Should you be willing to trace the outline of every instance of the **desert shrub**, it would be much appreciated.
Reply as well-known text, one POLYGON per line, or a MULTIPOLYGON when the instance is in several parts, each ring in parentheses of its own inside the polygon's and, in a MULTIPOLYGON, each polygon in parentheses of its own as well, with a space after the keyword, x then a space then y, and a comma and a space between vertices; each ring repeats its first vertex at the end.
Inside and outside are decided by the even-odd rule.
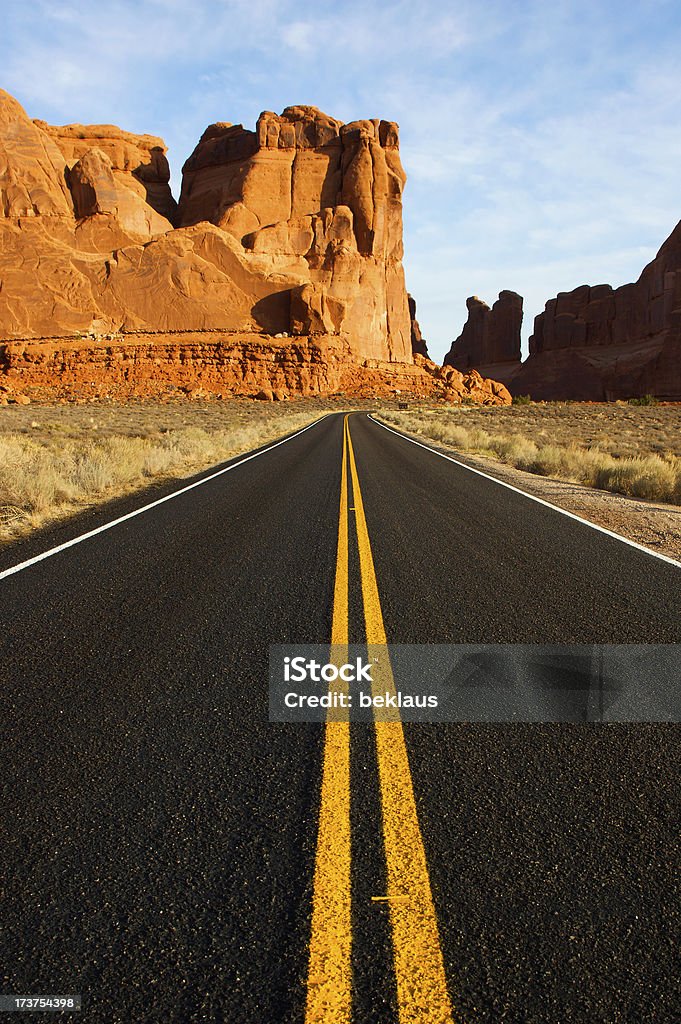
POLYGON ((529 464, 537 454, 537 446, 535 442, 522 436, 513 435, 506 437, 499 435, 493 435, 491 447, 501 460, 511 465, 518 466, 522 463, 529 464))
POLYGON ((654 406, 658 404, 658 401, 656 397, 650 394, 647 394, 643 396, 630 398, 627 403, 633 406, 654 406))
POLYGON ((453 422, 451 413, 434 416, 387 413, 381 417, 401 429, 418 433, 462 451, 492 454, 505 463, 531 473, 570 481, 639 498, 681 504, 681 459, 669 454, 663 457, 658 455, 615 457, 594 447, 585 448, 572 444, 541 444, 523 435, 490 433, 480 428, 467 428, 453 422))
POLYGON ((512 405, 527 405, 532 404, 532 399, 530 395, 513 395, 512 398, 512 405))
POLYGON ((597 476, 596 487, 618 492, 630 496, 659 501, 678 501, 679 475, 679 467, 655 455, 645 457, 611 460, 611 464, 603 467, 597 476))

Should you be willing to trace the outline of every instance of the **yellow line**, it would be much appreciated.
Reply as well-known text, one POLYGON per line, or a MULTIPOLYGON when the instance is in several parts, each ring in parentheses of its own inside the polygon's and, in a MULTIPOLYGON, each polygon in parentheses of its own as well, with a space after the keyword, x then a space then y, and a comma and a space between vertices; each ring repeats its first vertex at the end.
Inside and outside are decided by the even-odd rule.
MULTIPOLYGON (((395 963, 400 1024, 452 1024, 452 1015, 423 841, 420 829, 402 724, 396 711, 393 720, 375 721, 376 738, 383 821, 383 832, 387 871, 387 900, 389 904, 395 963)), ((377 658, 373 687, 375 692, 395 691, 388 654, 384 647, 387 643, 375 570, 349 427, 347 440, 355 506, 363 600, 369 660, 377 658)))
MULTIPOLYGON (((351 867, 349 722, 336 719, 347 717, 348 711, 329 709, 326 724, 320 812, 316 853, 305 1024, 349 1024, 352 1012, 351 923, 351 867)), ((346 659, 348 640, 348 530, 346 417, 344 422, 338 540, 331 641, 331 661, 341 665, 346 659)))
POLYGON ((349 571, 348 560, 348 523, 347 446, 346 437, 348 429, 346 415, 343 426, 343 443, 341 469, 341 484, 336 574, 335 579, 331 642, 333 646, 340 646, 347 647, 349 641, 348 610, 349 571))

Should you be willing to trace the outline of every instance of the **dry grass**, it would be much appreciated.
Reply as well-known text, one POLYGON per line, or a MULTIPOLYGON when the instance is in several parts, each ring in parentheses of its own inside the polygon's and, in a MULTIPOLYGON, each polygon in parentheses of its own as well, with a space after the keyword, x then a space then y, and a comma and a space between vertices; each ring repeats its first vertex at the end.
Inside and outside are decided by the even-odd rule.
POLYGON ((459 450, 490 456, 524 471, 569 481, 638 498, 681 505, 681 460, 678 407, 636 408, 553 405, 470 411, 466 409, 447 410, 422 408, 407 412, 386 411, 380 417, 403 430, 450 445, 459 450))
POLYGON ((434 407, 430 404, 412 405, 414 412, 471 429, 480 428, 489 433, 528 438, 540 445, 555 444, 564 447, 571 444, 585 449, 596 448, 615 457, 657 454, 663 457, 669 453, 681 456, 681 404, 635 407, 625 403, 606 403, 549 402, 501 407, 462 406, 458 407, 434 407))
POLYGON ((122 407, 42 407, 0 409, 0 542, 14 539, 47 522, 167 478, 187 476, 312 422, 323 412, 315 402, 298 408, 250 403, 225 403, 197 406, 141 403, 122 407))
POLYGON ((644 498, 681 503, 681 406, 641 407, 553 403, 497 408, 428 406, 416 404, 404 413, 392 401, 364 402, 318 398, 275 404, 238 400, 204 402, 137 400, 125 404, 101 403, 0 407, 0 542, 12 540, 52 520, 167 478, 186 476, 301 427, 330 409, 374 409, 389 423, 466 451, 479 452, 525 470, 644 498))

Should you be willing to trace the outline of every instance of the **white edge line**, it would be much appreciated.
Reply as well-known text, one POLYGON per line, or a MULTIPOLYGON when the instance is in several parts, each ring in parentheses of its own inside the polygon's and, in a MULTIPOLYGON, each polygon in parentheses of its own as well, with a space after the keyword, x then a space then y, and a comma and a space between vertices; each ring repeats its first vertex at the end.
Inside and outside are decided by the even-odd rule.
POLYGON ((465 469, 557 512, 596 531, 606 535, 658 559, 681 569, 681 562, 669 556, 654 551, 630 539, 592 522, 549 502, 484 472, 472 467, 405 434, 388 426, 368 413, 367 415, 373 422, 397 436, 465 469))
POLYGON ((294 433, 258 451, 252 453, 234 463, 143 506, 31 558, 0 572, 0 581, 60 552, 91 538, 179 496, 220 476, 259 456, 268 452, 293 439, 324 420, 328 413, 294 433))

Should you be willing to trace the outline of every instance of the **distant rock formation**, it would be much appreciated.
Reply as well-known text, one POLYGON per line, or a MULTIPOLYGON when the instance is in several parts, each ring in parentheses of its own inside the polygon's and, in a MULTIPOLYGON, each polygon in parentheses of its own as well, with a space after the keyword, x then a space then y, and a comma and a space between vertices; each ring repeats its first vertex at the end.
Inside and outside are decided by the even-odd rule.
POLYGON ((477 369, 484 374, 487 366, 514 366, 521 358, 521 329, 523 314, 523 298, 514 292, 505 290, 500 292, 498 299, 491 308, 475 295, 467 299, 468 318, 461 335, 455 340, 443 363, 462 370, 477 369))
POLYGON ((411 347, 412 355, 419 355, 428 359, 427 343, 422 335, 419 323, 416 317, 416 300, 408 293, 408 304, 411 323, 411 347))
POLYGON ((681 401, 681 221, 660 249, 655 259, 645 267, 637 282, 614 289, 609 285, 582 286, 547 301, 544 312, 536 316, 528 360, 520 362, 519 338, 513 361, 508 360, 509 347, 490 345, 492 311, 476 300, 468 300, 469 320, 444 362, 464 370, 472 367, 506 384, 513 394, 528 394, 536 400, 585 400, 598 401, 624 399, 650 394, 662 399, 681 401))
POLYGON ((545 311, 535 318, 534 332, 530 340, 530 355, 515 377, 514 390, 521 388, 539 398, 582 398, 596 400, 613 400, 652 394, 662 399, 681 400, 681 221, 636 282, 613 290, 609 285, 584 286, 558 296, 546 303, 545 311))

